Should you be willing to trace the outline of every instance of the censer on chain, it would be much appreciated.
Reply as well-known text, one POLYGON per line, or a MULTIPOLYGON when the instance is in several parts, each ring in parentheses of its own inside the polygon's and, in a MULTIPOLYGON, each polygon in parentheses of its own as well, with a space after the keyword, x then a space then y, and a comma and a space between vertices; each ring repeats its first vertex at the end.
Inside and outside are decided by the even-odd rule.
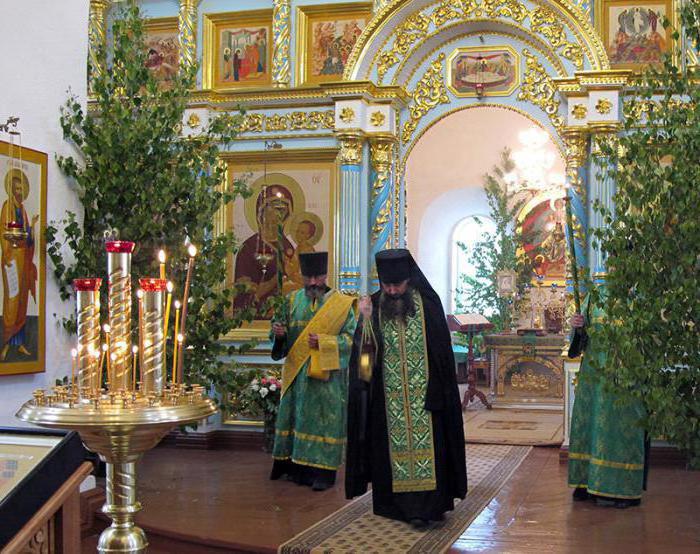
POLYGON ((359 378, 367 383, 371 381, 373 367, 377 351, 377 341, 373 329, 371 317, 364 320, 362 325, 360 354, 358 368, 359 378))

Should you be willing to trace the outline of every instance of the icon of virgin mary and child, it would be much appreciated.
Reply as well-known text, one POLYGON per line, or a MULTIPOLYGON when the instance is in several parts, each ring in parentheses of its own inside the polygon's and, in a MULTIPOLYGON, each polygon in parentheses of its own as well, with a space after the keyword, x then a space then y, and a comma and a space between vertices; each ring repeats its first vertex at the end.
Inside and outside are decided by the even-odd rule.
MULTIPOLYGON (((304 286, 299 266, 299 253, 314 252, 314 246, 323 234, 323 225, 318 215, 308 212, 302 211, 304 206, 295 206, 295 200, 295 196, 286 185, 279 184, 272 184, 262 187, 255 201, 255 222, 258 230, 244 241, 236 257, 234 278, 236 283, 245 285, 246 291, 237 295, 233 306, 237 308, 252 308, 256 319, 267 319, 272 315, 267 299, 280 293, 278 288, 277 263, 278 247, 281 246, 283 257, 283 282, 282 293, 286 294, 304 286), (288 239, 290 234, 296 246, 288 239)), ((303 203, 303 195, 296 202, 303 203)))

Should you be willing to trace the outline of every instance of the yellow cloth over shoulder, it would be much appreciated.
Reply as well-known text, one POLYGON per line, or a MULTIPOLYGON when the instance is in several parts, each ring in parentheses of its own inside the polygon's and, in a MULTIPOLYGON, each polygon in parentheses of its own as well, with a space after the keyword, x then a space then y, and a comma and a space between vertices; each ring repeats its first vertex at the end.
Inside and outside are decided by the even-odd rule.
POLYGON ((328 298, 301 333, 288 352, 283 369, 281 394, 284 395, 306 362, 310 358, 308 373, 310 377, 323 380, 328 380, 330 371, 340 369, 339 352, 337 342, 337 337, 347 318, 349 311, 356 301, 355 297, 342 294, 336 291, 328 298), (310 334, 317 334, 319 338, 319 349, 311 349, 308 344, 308 338, 310 334))

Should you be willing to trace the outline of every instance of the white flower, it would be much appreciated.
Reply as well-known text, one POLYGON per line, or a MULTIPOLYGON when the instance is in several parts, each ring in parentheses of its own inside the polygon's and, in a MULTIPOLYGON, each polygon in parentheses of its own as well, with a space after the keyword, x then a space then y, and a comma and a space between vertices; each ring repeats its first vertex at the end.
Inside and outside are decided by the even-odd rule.
POLYGON ((261 388, 259 392, 261 396, 262 397, 264 398, 268 393, 269 392, 268 389, 263 387, 264 388, 261 388))
POLYGON ((260 387, 259 386, 258 384, 253 384, 251 387, 253 391, 258 391, 260 387))
POLYGON ((257 386, 259 383, 258 379, 256 378, 254 378, 251 383, 252 386, 257 386))
POLYGON ((272 393, 273 392, 277 390, 277 386, 275 384, 271 384, 273 385, 270 385, 269 389, 272 393))

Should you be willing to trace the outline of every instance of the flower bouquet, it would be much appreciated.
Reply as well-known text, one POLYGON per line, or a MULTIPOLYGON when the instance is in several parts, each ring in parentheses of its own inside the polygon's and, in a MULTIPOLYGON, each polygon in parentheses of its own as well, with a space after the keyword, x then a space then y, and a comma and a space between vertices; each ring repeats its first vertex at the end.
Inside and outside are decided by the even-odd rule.
POLYGON ((248 398, 253 405, 260 409, 263 415, 264 421, 264 432, 265 450, 271 452, 274 441, 275 423, 280 401, 282 384, 280 379, 275 376, 270 375, 266 375, 259 378, 254 378, 250 383, 248 393, 248 398))

